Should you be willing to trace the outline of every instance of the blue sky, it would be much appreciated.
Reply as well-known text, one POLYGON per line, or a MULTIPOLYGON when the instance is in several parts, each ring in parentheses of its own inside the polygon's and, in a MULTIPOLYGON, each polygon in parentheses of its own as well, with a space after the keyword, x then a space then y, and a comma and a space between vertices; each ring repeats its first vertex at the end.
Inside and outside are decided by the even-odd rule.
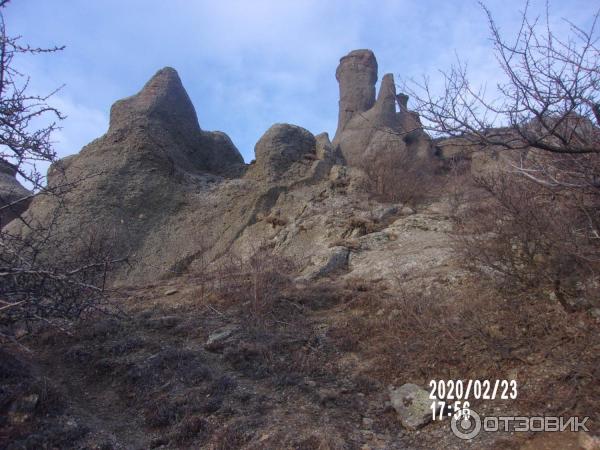
MULTIPOLYGON (((438 70, 448 68, 457 54, 469 62, 473 79, 479 82, 495 83, 498 73, 490 48, 488 29, 484 13, 475 1, 403 0, 339 0, 254 0, 250 1, 158 0, 14 0, 4 12, 9 35, 22 35, 25 41, 35 46, 66 45, 66 50, 56 54, 18 60, 21 71, 30 75, 32 89, 42 95, 65 83, 64 88, 50 101, 68 116, 55 138, 58 151, 62 156, 78 152, 81 147, 107 131, 110 106, 115 100, 136 93, 157 70, 167 65, 176 68, 193 102, 203 129, 224 131, 230 136, 247 161, 252 160, 254 144, 272 123, 284 122, 300 125, 316 134, 327 130, 333 138, 337 117, 338 88, 334 73, 340 57, 352 49, 369 48, 375 52, 379 65, 379 79, 387 72, 394 73, 397 83, 427 74, 435 83, 438 70)), ((589 0, 551 1, 552 17, 557 20, 565 17, 584 26, 598 5, 589 0)), ((485 1, 507 34, 514 33, 524 2, 520 0, 485 1)), ((533 10, 542 12, 543 2, 532 1, 533 10)))

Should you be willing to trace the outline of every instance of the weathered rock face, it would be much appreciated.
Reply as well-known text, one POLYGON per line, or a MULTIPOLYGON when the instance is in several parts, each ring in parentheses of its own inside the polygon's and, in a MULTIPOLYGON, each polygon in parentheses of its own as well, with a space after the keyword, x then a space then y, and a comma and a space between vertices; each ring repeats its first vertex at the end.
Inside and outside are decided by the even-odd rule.
POLYGON ((118 139, 132 134, 138 129, 143 129, 162 138, 172 139, 176 145, 170 145, 168 152, 174 163, 186 170, 205 171, 218 174, 225 174, 243 164, 243 158, 225 133, 201 131, 195 110, 186 92, 176 71, 168 66, 158 71, 146 84, 138 94, 115 102, 111 109, 109 130, 107 135, 114 136, 118 139))
POLYGON ((336 71, 336 78, 339 83, 340 94, 339 109, 338 128, 336 134, 340 133, 351 118, 357 114, 368 110, 375 104, 375 84, 377 80, 377 62, 373 53, 371 50, 355 50, 340 59, 340 63, 336 71))
MULTIPOLYGON (((83 246, 90 237, 108 244, 118 256, 127 255, 131 265, 115 274, 115 283, 144 282, 191 268, 201 270, 203 262, 216 260, 233 249, 242 252, 271 237, 271 232, 281 228, 264 223, 262 218, 271 215, 291 192, 302 192, 307 200, 293 205, 299 208, 313 197, 315 189, 326 190, 330 168, 335 162, 334 152, 326 134, 316 139, 309 131, 293 125, 277 124, 270 128, 256 145, 256 162, 247 167, 227 136, 223 133, 201 131, 194 109, 175 71, 167 68, 158 72, 138 94, 114 103, 108 132, 82 149, 81 153, 63 159, 52 166, 48 173, 49 183, 54 186, 75 182, 74 188, 65 194, 56 225, 56 238, 65 242, 80 241, 83 246)), ((57 205, 51 196, 37 198, 25 214, 30 221, 44 224, 50 221, 57 205)), ((11 223, 13 232, 27 234, 27 229, 11 223)), ((78 253, 74 243, 69 253, 78 253)), ((323 250, 329 250, 323 241, 323 250)))
POLYGON ((162 122, 172 130, 178 129, 182 132, 195 132, 200 130, 195 110, 187 93, 183 87, 177 72, 173 68, 165 67, 157 72, 146 84, 138 94, 117 101, 112 105, 110 115, 110 132, 130 127, 135 121, 155 120, 162 122))
POLYGON ((314 136, 307 130, 297 126, 286 124, 275 124, 261 137, 255 147, 255 151, 256 161, 251 170, 251 175, 256 178, 269 180, 273 181, 286 176, 287 171, 296 163, 300 162, 304 162, 309 158, 316 158, 316 150, 317 142, 314 136))
MULTIPOLYGON (((132 277, 165 273, 186 250, 196 248, 194 242, 202 238, 190 239, 194 227, 202 223, 194 213, 188 214, 187 208, 192 206, 199 192, 207 191, 227 177, 241 174, 246 169, 241 156, 225 133, 202 131, 198 125, 196 113, 174 69, 167 68, 159 71, 138 94, 115 103, 111 111, 110 127, 106 134, 83 148, 79 154, 68 157, 54 164, 47 173, 50 186, 58 186, 64 183, 75 183, 75 187, 65 194, 66 207, 61 211, 56 227, 60 235, 84 239, 91 235, 104 239, 119 254, 128 254, 133 259, 146 262, 132 265, 132 277)), ((57 205, 51 196, 40 196, 34 200, 26 213, 28 219, 44 224, 48 222, 57 205)), ((201 208, 203 219, 213 214, 214 208, 206 212, 207 205, 195 204, 194 208, 201 208)), ((13 221, 14 232, 19 232, 20 226, 13 221)), ((204 233, 202 239, 211 240, 204 233)))
MULTIPOLYGON (((374 260, 345 247, 344 239, 364 239, 348 227, 359 210, 372 215, 378 205, 367 194, 368 176, 361 168, 346 165, 346 161, 358 165, 387 151, 414 151, 415 146, 387 130, 401 130, 402 111, 396 112, 397 99, 392 75, 385 75, 376 101, 375 97, 376 63, 372 53, 358 53, 342 62, 338 75, 341 87, 356 86, 343 100, 361 114, 342 115, 347 122, 332 144, 326 132, 315 137, 302 127, 286 124, 275 124, 263 135, 255 147, 256 161, 245 166, 238 151, 224 133, 203 131, 199 126, 194 108, 175 71, 169 68, 160 70, 139 93, 114 103, 108 133, 84 147, 79 154, 65 158, 51 167, 48 173, 49 184, 76 183, 66 194, 56 224, 55 237, 69 243, 68 254, 75 254, 80 243, 83 250, 89 237, 108 244, 118 256, 127 255, 131 265, 115 274, 114 283, 142 283, 188 270, 203 271, 207 264, 232 255, 246 255, 262 243, 267 243, 278 253, 306 263, 303 273, 305 279, 349 272, 370 274, 369 270, 377 266, 378 277, 390 267, 380 255, 391 240, 364 241, 365 248, 373 247, 374 260), (356 84, 352 79, 354 71, 358 73, 356 84)), ((35 199, 25 215, 32 222, 49 223, 57 205, 51 196, 42 196, 35 199)), ((403 209, 397 205, 387 205, 385 224, 403 209)), ((14 221, 9 226, 14 233, 28 232, 14 221)))
POLYGON ((375 101, 375 83, 377 79, 377 63, 371 50, 356 50, 341 59, 336 74, 340 87, 340 106, 338 127, 333 142, 334 147, 339 150, 349 165, 358 166, 368 165, 384 152, 398 152, 422 158, 429 158, 431 154, 431 143, 429 137, 423 132, 418 116, 407 109, 408 97, 403 94, 397 95, 393 75, 388 73, 383 77, 377 98, 375 101))
POLYGON ((6 209, 0 210, 0 227, 2 227, 27 209, 29 201, 23 201, 13 205, 13 203, 32 194, 20 184, 16 178, 17 171, 15 167, 4 160, 0 159, 0 208, 7 206, 6 209))

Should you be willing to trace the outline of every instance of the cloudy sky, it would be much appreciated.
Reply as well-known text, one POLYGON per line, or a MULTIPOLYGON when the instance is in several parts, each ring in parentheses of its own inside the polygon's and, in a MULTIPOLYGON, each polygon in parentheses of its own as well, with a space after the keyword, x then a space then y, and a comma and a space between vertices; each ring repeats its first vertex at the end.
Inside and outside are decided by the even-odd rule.
MULTIPOLYGON (((82 146, 107 131, 109 107, 115 100, 136 93, 157 70, 167 65, 176 68, 196 108, 202 129, 226 131, 248 161, 252 159, 254 144, 269 126, 277 122, 293 123, 307 128, 314 133, 329 131, 331 138, 336 126, 338 89, 334 74, 340 57, 352 49, 371 48, 377 56, 380 77, 387 72, 394 73, 397 83, 426 74, 435 82, 438 70, 448 68, 458 55, 468 61, 473 77, 478 81, 492 83, 497 79, 498 73, 490 48, 486 19, 477 2, 470 0, 246 0, 88 0, 14 0, 4 11, 9 35, 22 35, 25 41, 36 46, 67 45, 61 53, 19 60, 20 69, 31 76, 32 89, 44 94, 61 85, 66 86, 50 101, 68 116, 55 138, 60 155, 78 152, 82 146)), ((550 3, 553 20, 568 18, 578 24, 588 24, 596 2, 588 0, 555 0, 550 3)), ((524 2, 520 0, 487 0, 486 3, 507 35, 514 33, 524 2)), ((544 3, 534 0, 531 9, 541 12, 544 3)))

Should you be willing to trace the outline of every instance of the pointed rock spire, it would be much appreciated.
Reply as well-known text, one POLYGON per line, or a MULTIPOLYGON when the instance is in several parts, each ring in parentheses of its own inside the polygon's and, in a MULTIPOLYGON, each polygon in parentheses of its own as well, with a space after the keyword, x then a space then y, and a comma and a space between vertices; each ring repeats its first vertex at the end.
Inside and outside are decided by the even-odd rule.
POLYGON ((130 97, 115 102, 111 108, 110 121, 110 130, 114 131, 127 126, 140 119, 158 120, 172 126, 176 126, 185 132, 192 132, 200 130, 196 113, 192 103, 180 80, 176 70, 170 67, 165 67, 157 72, 145 85, 139 93, 130 97))
POLYGON ((396 89, 393 75, 389 73, 382 78, 382 80, 378 96, 374 109, 376 110, 375 119, 379 127, 383 126, 392 128, 397 127, 396 102, 396 89))

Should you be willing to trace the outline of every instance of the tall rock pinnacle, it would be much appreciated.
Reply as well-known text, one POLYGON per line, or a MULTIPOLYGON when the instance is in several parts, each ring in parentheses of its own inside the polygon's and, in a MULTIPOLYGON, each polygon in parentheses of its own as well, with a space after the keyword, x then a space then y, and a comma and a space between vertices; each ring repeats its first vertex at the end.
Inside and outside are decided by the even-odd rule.
POLYGON ((348 122, 355 114, 366 111, 373 107, 375 100, 375 84, 377 80, 377 61, 372 51, 363 49, 353 51, 341 58, 336 71, 336 79, 338 80, 340 93, 338 126, 336 134, 340 133, 348 122))
POLYGON ((160 121, 167 126, 176 127, 185 132, 196 132, 200 130, 194 107, 175 69, 166 67, 157 72, 145 85, 139 93, 116 102, 112 106, 110 116, 110 130, 114 131, 128 125, 140 118, 160 121))
POLYGON ((396 112, 396 92, 394 79, 393 75, 389 73, 383 76, 377 100, 374 106, 375 113, 374 116, 378 127, 386 127, 395 128, 398 124, 398 120, 396 112))
MULTIPOLYGON (((144 130, 144 139, 150 139, 155 143, 161 142, 162 147, 166 149, 170 158, 183 170, 198 170, 221 174, 238 171, 244 161, 237 149, 226 134, 218 132, 210 132, 201 130, 194 107, 175 69, 167 66, 157 72, 137 94, 117 101, 112 106, 110 116, 109 134, 129 136, 136 136, 135 128, 144 130)), ((140 145, 133 145, 128 148, 136 148, 140 145)), ((153 153, 157 149, 150 148, 153 153)))
POLYGON ((339 119, 336 134, 333 140, 333 146, 344 158, 347 164, 358 166, 374 163, 380 154, 403 153, 428 158, 431 147, 431 140, 423 131, 417 115, 407 109, 407 95, 397 94, 393 75, 389 73, 383 76, 377 99, 375 99, 378 64, 372 50, 355 50, 340 59, 340 63, 336 71, 336 78, 339 83, 340 94, 339 107, 339 119))

